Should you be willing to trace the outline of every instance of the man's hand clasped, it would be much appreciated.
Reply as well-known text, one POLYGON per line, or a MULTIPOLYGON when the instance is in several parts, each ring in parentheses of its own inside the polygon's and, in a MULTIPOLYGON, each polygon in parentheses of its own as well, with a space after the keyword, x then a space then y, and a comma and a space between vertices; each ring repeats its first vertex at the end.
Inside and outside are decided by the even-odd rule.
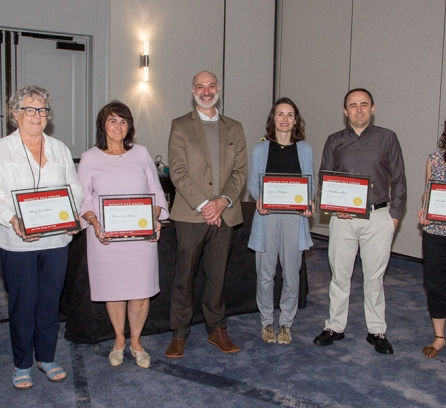
POLYGON ((220 228, 222 222, 221 215, 228 205, 229 203, 227 199, 222 197, 211 200, 201 208, 201 213, 204 219, 208 225, 215 225, 220 228))

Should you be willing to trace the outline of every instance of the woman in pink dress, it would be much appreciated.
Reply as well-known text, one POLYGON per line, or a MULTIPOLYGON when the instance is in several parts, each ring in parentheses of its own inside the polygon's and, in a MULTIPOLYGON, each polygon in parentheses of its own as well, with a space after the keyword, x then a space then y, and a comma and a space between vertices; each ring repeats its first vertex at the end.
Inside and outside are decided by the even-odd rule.
POLYGON ((96 146, 83 153, 78 169, 79 178, 84 190, 85 198, 80 212, 87 227, 87 255, 91 295, 91 301, 105 301, 107 310, 115 332, 115 344, 109 355, 109 361, 112 366, 119 366, 123 361, 126 343, 124 330, 126 315, 128 316, 130 331, 130 349, 139 367, 148 368, 150 364, 150 357, 140 343, 140 336, 148 315, 150 298, 159 292, 157 241, 160 235, 161 225, 157 222, 157 239, 146 241, 110 242, 104 237, 99 218, 99 195, 135 194, 155 194, 156 210, 157 219, 166 219, 169 215, 165 198, 153 160, 145 147, 133 143, 135 130, 130 109, 120 101, 112 101, 99 112, 96 124, 97 131, 96 146))

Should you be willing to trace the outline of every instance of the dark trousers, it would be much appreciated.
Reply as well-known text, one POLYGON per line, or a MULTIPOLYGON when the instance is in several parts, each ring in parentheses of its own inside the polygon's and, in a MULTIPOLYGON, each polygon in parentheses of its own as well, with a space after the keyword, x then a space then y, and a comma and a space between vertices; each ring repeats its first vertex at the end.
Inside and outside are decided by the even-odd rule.
POLYGON ((218 327, 226 328, 225 307, 223 294, 226 270, 233 239, 233 228, 227 226, 223 221, 220 227, 210 226, 205 223, 189 223, 176 221, 175 225, 178 244, 176 267, 176 273, 172 292, 170 320, 173 337, 186 339, 190 332, 190 325, 193 314, 193 295, 194 281, 201 257, 204 253, 205 282, 202 303, 203 313, 206 324, 206 330, 210 334, 218 327))
POLYGON ((424 258, 424 273, 423 271, 424 282, 427 292, 427 298, 428 308, 431 318, 441 319, 446 318, 446 236, 431 234, 423 231, 422 247, 424 258))
POLYGON ((58 316, 59 304, 67 267, 68 255, 68 246, 61 248, 34 251, 18 252, 0 249, 0 259, 2 267, 5 288, 9 296, 8 308, 9 312, 9 324, 14 363, 16 367, 24 369, 33 366, 33 348, 35 352, 35 357, 38 362, 53 362, 54 358, 58 334, 59 323, 58 316))

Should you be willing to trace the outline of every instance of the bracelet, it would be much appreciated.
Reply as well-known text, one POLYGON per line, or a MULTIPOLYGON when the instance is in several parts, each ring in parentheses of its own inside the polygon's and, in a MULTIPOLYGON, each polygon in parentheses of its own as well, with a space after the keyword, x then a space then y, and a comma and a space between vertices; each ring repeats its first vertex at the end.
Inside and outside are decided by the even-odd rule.
POLYGON ((97 218, 96 215, 92 215, 90 216, 85 219, 88 225, 92 225, 91 224, 89 220, 92 218, 97 218))

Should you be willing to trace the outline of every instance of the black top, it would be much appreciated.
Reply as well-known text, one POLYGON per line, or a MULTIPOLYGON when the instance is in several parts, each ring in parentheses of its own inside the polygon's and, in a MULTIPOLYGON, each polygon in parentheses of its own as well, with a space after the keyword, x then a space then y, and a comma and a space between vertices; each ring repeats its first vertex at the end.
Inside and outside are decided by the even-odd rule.
POLYGON ((296 143, 286 146, 282 148, 277 142, 271 141, 269 148, 267 164, 266 169, 266 173, 290 173, 301 174, 301 169, 297 149, 297 145, 296 143))

